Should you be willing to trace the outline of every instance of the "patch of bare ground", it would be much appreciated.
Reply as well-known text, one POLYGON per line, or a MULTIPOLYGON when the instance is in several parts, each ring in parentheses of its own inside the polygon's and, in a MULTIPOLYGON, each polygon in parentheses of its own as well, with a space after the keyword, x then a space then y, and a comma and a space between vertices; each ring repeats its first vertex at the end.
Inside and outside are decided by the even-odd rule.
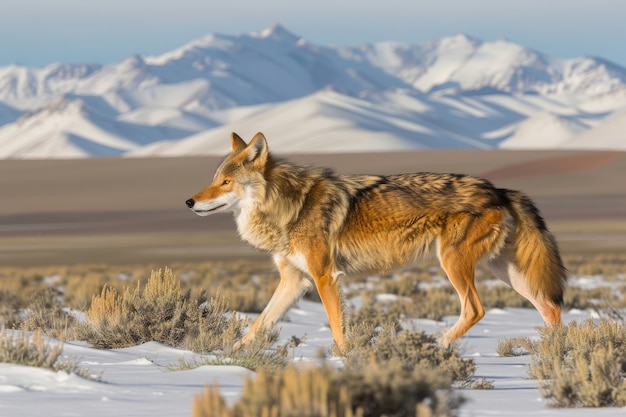
MULTIPOLYGON (((227 214, 198 218, 185 207, 184 201, 207 184, 221 158, 211 157, 184 158, 59 160, 39 161, 0 161, 0 264, 17 266, 99 262, 123 264, 142 263, 168 264, 172 262, 266 256, 240 242, 231 216, 227 214)), ((292 155, 287 158, 299 163, 332 167, 340 173, 394 173, 428 171, 465 173, 487 177, 499 187, 522 190, 534 199, 551 228, 556 232, 564 252, 581 253, 618 252, 626 250, 626 160, 626 152, 558 151, 471 151, 449 150, 375 154, 292 155)))

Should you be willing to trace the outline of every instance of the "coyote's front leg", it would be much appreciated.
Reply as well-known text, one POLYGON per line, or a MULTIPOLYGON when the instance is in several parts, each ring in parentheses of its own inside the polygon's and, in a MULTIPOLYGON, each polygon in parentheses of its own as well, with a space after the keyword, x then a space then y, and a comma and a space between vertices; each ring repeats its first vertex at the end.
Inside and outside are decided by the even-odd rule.
POLYGON ((303 273, 294 266, 287 259, 280 257, 276 257, 275 262, 278 268, 280 275, 280 281, 273 295, 261 314, 257 318, 252 325, 248 333, 239 341, 235 345, 235 350, 251 342, 255 337, 257 331, 264 328, 271 328, 286 312, 304 293, 311 285, 310 281, 305 277, 303 273))

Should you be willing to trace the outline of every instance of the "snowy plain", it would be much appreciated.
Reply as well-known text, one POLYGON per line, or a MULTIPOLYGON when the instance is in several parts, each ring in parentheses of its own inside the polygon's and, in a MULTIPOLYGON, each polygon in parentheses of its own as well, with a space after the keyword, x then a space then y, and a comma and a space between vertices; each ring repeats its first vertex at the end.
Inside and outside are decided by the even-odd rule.
MULTIPOLYGON (((67 416, 88 416, 92 417, 129 416, 174 417, 190 416, 193 398, 207 385, 218 384, 221 394, 230 405, 240 396, 243 378, 254 374, 250 370, 233 366, 204 366, 189 370, 174 370, 182 357, 188 361, 197 358, 197 354, 152 342, 124 349, 102 350, 92 348, 81 342, 66 342, 64 346, 64 355, 79 359, 81 367, 89 369, 90 373, 102 377, 100 382, 91 381, 66 373, 9 364, 0 364, 0 416, 12 417, 67 416)), ((504 416, 509 417, 534 415, 550 417, 563 416, 623 416, 626 410, 615 408, 585 409, 556 409, 550 407, 537 388, 537 381, 528 379, 526 369, 530 357, 499 357, 496 352, 498 341, 505 338, 525 336, 537 338, 537 327, 542 325, 541 317, 534 309, 511 308, 488 310, 487 315, 458 342, 463 356, 472 358, 477 365, 475 378, 485 378, 493 382, 494 388, 490 390, 460 390, 461 395, 467 400, 458 411, 458 415, 467 417, 504 416)), ((279 324, 282 329, 279 344, 285 344, 292 336, 301 337, 306 334, 305 342, 289 351, 289 357, 300 366, 316 366, 319 348, 328 350, 332 340, 323 308, 319 303, 302 299, 279 324)), ((417 319, 402 323, 408 329, 423 329, 430 333, 440 332, 457 318, 450 316, 439 322, 417 319)), ((593 315, 589 312, 569 311, 564 314, 564 321, 587 319, 593 315)), ((340 362, 340 358, 328 356, 327 361, 340 362)))

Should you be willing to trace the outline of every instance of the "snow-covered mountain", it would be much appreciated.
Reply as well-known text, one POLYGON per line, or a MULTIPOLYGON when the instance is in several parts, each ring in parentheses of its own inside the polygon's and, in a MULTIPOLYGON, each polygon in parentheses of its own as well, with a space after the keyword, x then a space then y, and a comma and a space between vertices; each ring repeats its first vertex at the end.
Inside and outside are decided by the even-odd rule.
POLYGON ((54 64, 40 69, 12 65, 0 68, 0 158, 54 158, 116 155, 155 156, 222 153, 226 150, 230 130, 247 136, 264 130, 274 150, 286 152, 333 152, 472 147, 543 148, 596 148, 626 149, 626 140, 607 140, 607 132, 621 125, 608 116, 626 111, 626 69, 599 58, 583 57, 572 59, 554 58, 505 40, 486 42, 463 35, 417 44, 388 42, 349 47, 316 46, 276 24, 258 33, 234 35, 211 34, 160 56, 133 56, 112 65, 54 64))
POLYGON ((413 44, 388 42, 340 49, 340 53, 347 58, 368 62, 383 69, 423 92, 442 90, 449 92, 488 92, 492 90, 518 94, 535 93, 549 94, 554 93, 566 93, 582 99, 613 92, 623 87, 626 82, 626 70, 605 60, 587 57, 566 60, 552 57, 505 40, 486 42, 461 34, 430 42, 413 44))

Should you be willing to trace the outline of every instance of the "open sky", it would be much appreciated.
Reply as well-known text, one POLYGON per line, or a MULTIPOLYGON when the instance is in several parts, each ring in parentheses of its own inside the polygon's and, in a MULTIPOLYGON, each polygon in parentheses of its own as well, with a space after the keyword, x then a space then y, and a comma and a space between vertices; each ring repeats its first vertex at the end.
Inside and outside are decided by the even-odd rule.
POLYGON ((232 34, 258 32, 276 22, 314 43, 329 45, 351 45, 388 40, 419 42, 462 33, 486 40, 505 38, 554 56, 569 58, 582 55, 599 56, 626 66, 626 0, 392 0, 365 2, 361 0, 319 0, 309 1, 271 0, 260 1, 246 0, 213 1, 197 0, 4 0, 0 4, 0 66, 15 64, 42 66, 55 62, 84 62, 105 64, 121 60, 133 54, 150 55, 163 53, 209 33, 223 33, 232 34))

